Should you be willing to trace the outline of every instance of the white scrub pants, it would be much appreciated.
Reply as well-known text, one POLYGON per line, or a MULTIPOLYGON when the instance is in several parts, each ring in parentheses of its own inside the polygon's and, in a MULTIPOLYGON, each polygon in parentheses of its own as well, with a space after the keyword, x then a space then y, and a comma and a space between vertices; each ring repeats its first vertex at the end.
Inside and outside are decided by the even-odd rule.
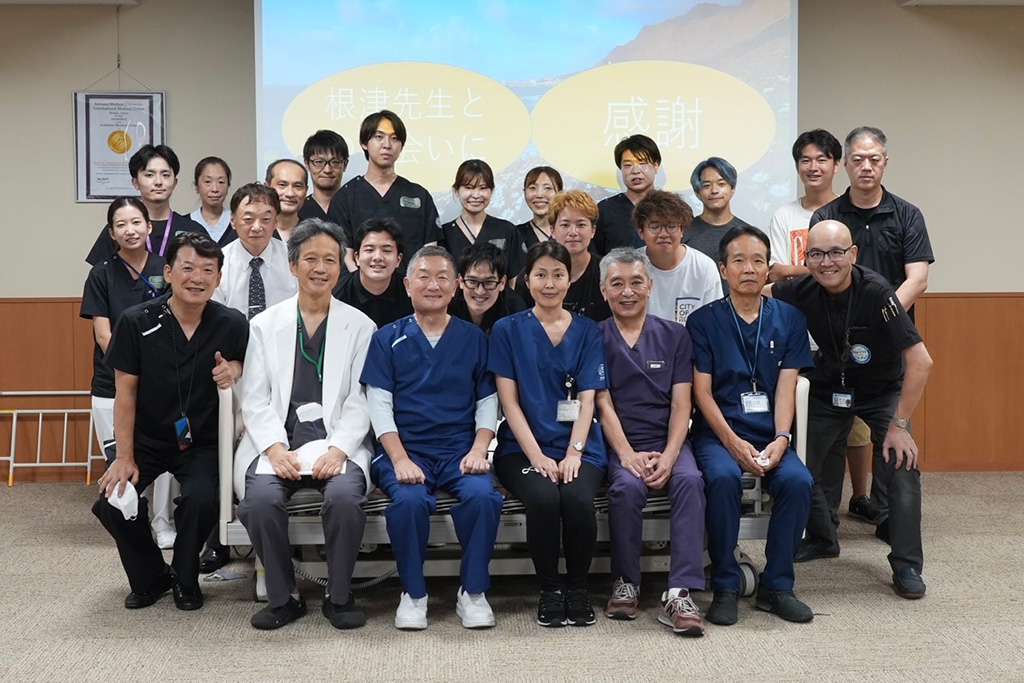
MULTIPOLYGON (((180 495, 180 485, 171 473, 167 472, 159 476, 147 490, 144 494, 150 499, 153 516, 152 523, 154 527, 165 525, 174 530, 174 498, 180 495)), ((114 399, 91 396, 91 408, 95 432, 101 448, 105 452, 108 445, 114 441, 113 417, 114 407, 114 399)))

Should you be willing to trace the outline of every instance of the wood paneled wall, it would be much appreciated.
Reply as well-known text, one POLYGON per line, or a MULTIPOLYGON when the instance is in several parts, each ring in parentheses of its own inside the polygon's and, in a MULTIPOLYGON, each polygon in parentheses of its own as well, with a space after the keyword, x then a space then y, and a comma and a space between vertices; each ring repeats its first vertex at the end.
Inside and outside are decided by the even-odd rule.
MULTIPOLYGON (((1015 422, 1024 414, 1024 393, 1020 392, 1024 374, 1024 293, 1004 294, 925 294, 917 305, 917 323, 935 363, 923 400, 912 418, 914 432, 922 451, 922 468, 931 471, 1024 471, 1024 460, 1015 422)), ((90 322, 77 317, 81 301, 76 298, 0 300, 0 391, 33 390, 89 390, 92 371, 92 335, 90 322)), ((0 398, 0 410, 19 408, 89 408, 89 398, 0 398)), ((18 469, 16 481, 85 481, 84 469, 18 469)), ((60 459, 62 419, 45 419, 42 440, 44 461, 54 462, 60 459)), ((73 418, 68 447, 68 460, 85 461, 88 417, 73 418)), ((35 418, 27 419, 19 430, 18 463, 34 460, 37 441, 35 418)), ((10 440, 10 417, 0 418, 0 448, 5 454, 10 440)), ((0 463, 0 476, 7 477, 6 463, 0 463)))

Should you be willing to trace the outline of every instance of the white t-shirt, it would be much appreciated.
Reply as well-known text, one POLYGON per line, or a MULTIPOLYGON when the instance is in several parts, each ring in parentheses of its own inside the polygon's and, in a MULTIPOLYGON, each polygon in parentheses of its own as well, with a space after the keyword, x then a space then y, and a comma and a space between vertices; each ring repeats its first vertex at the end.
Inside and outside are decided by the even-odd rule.
MULTIPOLYGON (((666 271, 658 269, 652 265, 650 273, 653 283, 651 295, 648 306, 648 312, 656 316, 684 324, 691 312, 708 303, 723 297, 723 291, 719 272, 713 260, 695 249, 687 247, 682 260, 674 269, 666 271)), ((646 254, 646 246, 641 249, 646 254)))
POLYGON ((771 254, 770 262, 788 265, 803 265, 805 257, 808 229, 813 212, 806 209, 801 205, 801 200, 797 199, 793 202, 783 205, 775 211, 770 221, 768 234, 770 242, 771 254))

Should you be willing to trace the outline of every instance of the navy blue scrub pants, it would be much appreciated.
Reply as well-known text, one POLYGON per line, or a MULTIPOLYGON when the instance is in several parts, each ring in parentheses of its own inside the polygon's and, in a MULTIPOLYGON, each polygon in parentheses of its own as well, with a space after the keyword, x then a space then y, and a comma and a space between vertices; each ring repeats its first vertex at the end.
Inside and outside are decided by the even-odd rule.
MULTIPOLYGON (((711 565, 712 590, 739 590, 741 586, 741 572, 734 553, 738 542, 742 491, 740 466, 714 435, 699 437, 694 443, 695 456, 705 481, 707 542, 711 565)), ((812 496, 813 478, 794 450, 788 447, 779 463, 765 474, 761 483, 773 499, 765 549, 766 564, 760 582, 769 591, 792 591, 794 584, 793 560, 807 520, 812 496)))
POLYGON ((385 511, 386 525, 399 574, 405 592, 414 600, 426 596, 427 592, 423 569, 430 529, 430 515, 435 512, 437 504, 435 490, 440 489, 449 493, 459 501, 450 511, 457 537, 463 550, 460 572, 462 587, 466 593, 475 594, 485 592, 490 586, 489 565, 493 553, 503 500, 501 494, 495 490, 491 473, 462 474, 459 468, 463 455, 442 459, 426 459, 410 454, 410 458, 424 472, 425 484, 404 484, 398 481, 390 457, 381 453, 371 463, 371 479, 392 501, 385 511))

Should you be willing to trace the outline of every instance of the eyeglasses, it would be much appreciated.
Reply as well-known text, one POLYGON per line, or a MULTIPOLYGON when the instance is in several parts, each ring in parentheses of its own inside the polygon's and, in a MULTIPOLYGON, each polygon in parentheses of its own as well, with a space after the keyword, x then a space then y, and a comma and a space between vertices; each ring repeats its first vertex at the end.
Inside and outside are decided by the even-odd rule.
POLYGON ((679 223, 671 223, 663 225, 656 223, 650 223, 645 227, 648 231, 654 234, 657 234, 663 231, 672 234, 678 233, 681 227, 679 223))
POLYGON ((825 251, 814 249, 806 251, 806 259, 808 263, 821 263, 826 255, 834 263, 842 261, 846 255, 853 247, 852 245, 846 248, 836 248, 825 251))
POLYGON ((327 164, 333 169, 340 170, 345 166, 345 160, 337 158, 328 159, 318 158, 309 159, 309 164, 316 170, 322 170, 327 164))
POLYGON ((500 284, 500 280, 478 280, 471 278, 463 278, 463 285, 468 289, 475 290, 482 286, 486 291, 493 291, 500 284))

